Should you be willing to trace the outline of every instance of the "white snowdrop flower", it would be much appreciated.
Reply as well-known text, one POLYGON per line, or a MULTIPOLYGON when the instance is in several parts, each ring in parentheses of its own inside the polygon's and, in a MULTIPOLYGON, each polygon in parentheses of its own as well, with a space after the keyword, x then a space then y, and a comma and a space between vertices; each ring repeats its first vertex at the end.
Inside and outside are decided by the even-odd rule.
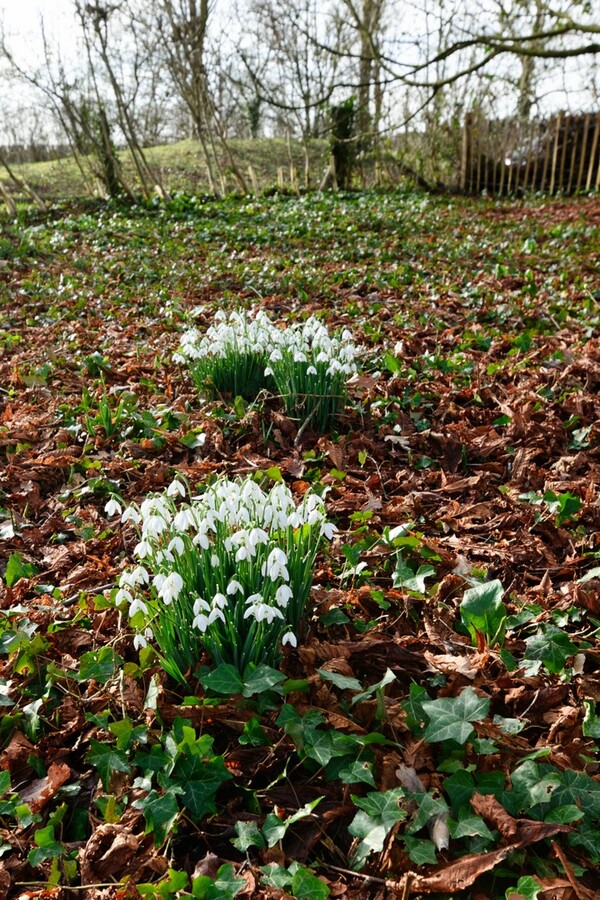
POLYGON ((317 369, 313 366, 315 365, 310 365, 307 369, 306 371, 307 375, 312 375, 316 376, 318 374, 317 369))
POLYGON ((296 648, 297 646, 297 639, 292 631, 288 631, 282 638, 281 642, 283 647, 284 646, 289 643, 291 647, 296 648))
POLYGON ((226 624, 226 619, 221 609, 217 607, 213 609, 208 617, 208 623, 207 621, 208 626, 212 625, 218 618, 226 624))
POLYGON ((173 521, 173 526, 177 531, 184 532, 186 531, 195 524, 193 511, 189 508, 187 508, 179 511, 176 515, 173 521))
POLYGON ((232 541, 230 537, 226 537, 223 543, 224 548, 226 552, 231 553, 233 550, 233 545, 232 541))
POLYGON ((187 360, 186 359, 186 355, 185 357, 182 353, 176 352, 175 352, 172 357, 173 361, 177 364, 185 364, 187 360))
POLYGON ((261 621, 260 617, 263 606, 262 604, 252 604, 247 607, 244 613, 244 620, 250 617, 254 617, 257 621, 261 621))
POLYGON ((131 593, 127 589, 121 588, 117 593, 115 597, 115 603, 118 607, 123 601, 127 601, 129 604, 133 602, 133 598, 131 593))
POLYGON ((277 348, 271 352, 269 356, 269 360, 270 362, 274 362, 282 360, 283 357, 281 352, 282 351, 277 348))
POLYGON ((269 539, 267 534, 262 528, 254 527, 250 532, 248 536, 248 542, 250 546, 255 547, 259 544, 267 544, 269 539))
POLYGON ((193 619, 192 624, 192 628, 196 628, 202 633, 206 633, 208 626, 208 617, 203 614, 199 614, 193 619))
POLYGON ((184 497, 186 492, 184 484, 180 480, 176 479, 172 481, 167 490, 167 496, 174 497, 178 495, 184 497))
POLYGON ((138 566, 130 572, 130 583, 132 587, 139 584, 149 584, 149 574, 147 569, 142 566, 138 566))
POLYGON ((160 551, 160 555, 161 561, 167 561, 171 563, 175 563, 175 558, 172 552, 167 548, 167 549, 160 551))
POLYGON ((150 554, 151 550, 151 546, 146 540, 142 540, 135 546, 134 551, 134 555, 141 559, 143 559, 150 554))
POLYGON ((270 367, 266 367, 264 370, 264 376, 266 377, 273 376, 274 373, 272 368, 270 367))
POLYGON ((152 583, 154 587, 157 591, 160 591, 166 579, 165 575, 158 573, 152 578, 152 583))
POLYGON ((167 576, 158 593, 165 605, 169 605, 172 601, 177 599, 183 587, 183 579, 178 573, 172 572, 167 576))
POLYGON ((307 358, 305 353, 301 351, 296 351, 293 356, 294 362, 306 362, 307 358))
POLYGON ((136 597, 130 605, 129 608, 129 615, 131 619, 140 610, 144 615, 148 615, 148 609, 145 603, 141 599, 136 597))
POLYGON ((306 518, 306 522, 310 525, 314 525, 321 520, 322 517, 318 510, 315 509, 308 511, 308 514, 306 518))
POLYGON ((271 580, 275 581, 280 577, 289 580, 289 574, 287 568, 288 557, 281 548, 277 547, 271 551, 267 560, 267 572, 271 580))
POLYGON ((321 534, 328 540, 332 540, 334 534, 338 529, 336 525, 331 522, 324 522, 321 527, 321 534))
POLYGON ((129 521, 132 521, 136 525, 141 522, 141 517, 137 510, 131 506, 126 508, 121 517, 121 522, 124 524, 129 521))
POLYGON ((243 594, 244 593, 242 585, 236 579, 232 579, 229 583, 226 590, 227 594, 231 596, 235 595, 237 593, 243 594))
POLYGON ((203 532, 198 532, 194 537, 192 541, 195 546, 200 546, 203 550, 208 550, 210 546, 210 542, 208 536, 203 532))
POLYGON ((293 598, 293 593, 289 585, 281 585, 277 590, 275 596, 275 600, 278 605, 283 608, 287 607, 289 600, 293 598))
POLYGON ((219 568, 220 566, 220 557, 215 553, 213 553, 211 557, 211 566, 214 568, 219 568))
POLYGON ((172 539, 168 546, 168 552, 175 552, 179 555, 183 555, 185 548, 184 543, 181 537, 177 536, 172 539))
POLYGON ((210 611, 211 608, 207 601, 200 597, 197 597, 193 605, 193 612, 195 616, 199 615, 203 611, 210 611))
POLYGON ((235 558, 236 562, 240 562, 251 558, 251 552, 247 547, 243 546, 236 551, 235 558))
POLYGON ((263 603, 263 596, 259 593, 255 593, 246 598, 245 603, 248 605, 260 604, 263 603))
POLYGON ((147 642, 145 636, 139 633, 134 636, 133 643, 134 649, 139 650, 147 647, 147 642))
POLYGON ((261 619, 265 619, 269 625, 270 625, 275 618, 279 619, 284 620, 285 618, 283 614, 278 608, 263 604, 261 611, 261 619))
POLYGON ((142 531, 144 536, 157 537, 161 535, 168 527, 164 519, 158 515, 152 515, 143 521, 142 526, 142 531))
POLYGON ((105 511, 108 516, 121 515, 122 511, 122 508, 119 502, 113 497, 111 497, 104 507, 105 511))
POLYGON ((353 341, 353 335, 351 331, 345 328, 342 332, 341 336, 341 340, 345 342, 349 342, 353 341))
POLYGON ((227 608, 228 602, 227 597, 223 593, 219 592, 214 595, 212 602, 213 607, 221 609, 227 608))

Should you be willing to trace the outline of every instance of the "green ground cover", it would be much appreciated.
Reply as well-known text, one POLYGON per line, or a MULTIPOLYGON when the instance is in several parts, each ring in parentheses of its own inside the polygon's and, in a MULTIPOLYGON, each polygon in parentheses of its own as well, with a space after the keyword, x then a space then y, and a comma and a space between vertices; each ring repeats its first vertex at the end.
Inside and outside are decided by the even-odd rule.
POLYGON ((116 898, 397 896, 479 897, 594 897, 600 888, 599 665, 600 592, 598 474, 600 455, 600 201, 596 198, 494 202, 396 192, 211 200, 184 197, 154 206, 71 202, 2 222, 0 238, 0 527, 3 585, 0 615, 0 886, 10 896, 116 898), (111 499, 126 507, 168 487, 177 475, 199 493, 218 478, 252 478, 266 490, 283 481, 299 502, 311 490, 321 496, 337 534, 320 546, 298 646, 286 643, 279 667, 214 665, 205 653, 182 682, 165 674, 151 641, 141 647, 117 598, 119 579, 134 561, 135 531, 105 508, 111 499), (201 392, 174 355, 187 328, 208 329, 218 309, 263 310, 280 326, 317 316, 332 331, 349 329, 362 350, 344 409, 324 434, 287 414, 277 394, 264 391, 253 399, 201 392))

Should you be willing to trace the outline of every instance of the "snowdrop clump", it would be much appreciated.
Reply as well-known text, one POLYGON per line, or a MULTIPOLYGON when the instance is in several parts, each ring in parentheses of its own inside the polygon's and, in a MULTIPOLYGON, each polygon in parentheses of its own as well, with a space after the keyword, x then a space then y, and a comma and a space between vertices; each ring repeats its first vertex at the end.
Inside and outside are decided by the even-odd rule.
POLYGON ((190 329, 183 335, 180 349, 174 359, 188 364, 193 378, 199 388, 208 383, 220 393, 240 394, 248 399, 253 399, 261 389, 274 387, 283 400, 287 414, 319 431, 326 430, 346 399, 346 382, 357 370, 356 360, 359 352, 348 329, 339 336, 331 336, 324 324, 313 316, 302 323, 295 323, 285 328, 277 328, 262 310, 252 320, 243 312, 234 312, 228 317, 221 311, 215 315, 215 322, 202 337, 197 329, 190 329))
MULTIPOLYGON (((137 563, 122 574, 114 602, 127 610, 138 648, 151 641, 157 646, 165 671, 184 683, 187 672, 197 664, 204 648, 209 651, 215 664, 229 662, 243 671, 249 663, 277 665, 283 645, 296 646, 311 585, 314 561, 321 538, 331 539, 336 527, 327 520, 323 499, 308 491, 297 506, 288 487, 278 483, 266 492, 252 478, 237 482, 222 478, 211 484, 202 495, 185 500, 187 486, 177 478, 164 493, 150 496, 140 505, 129 506, 121 515, 122 522, 133 522, 139 536, 134 551, 137 563)), ((120 512, 110 500, 110 513, 120 512)))
POLYGON ((277 345, 270 351, 266 374, 272 376, 289 415, 309 424, 317 431, 325 431, 344 404, 346 397, 346 383, 349 377, 357 372, 356 360, 359 351, 353 341, 353 334, 345 329, 340 336, 331 336, 323 323, 311 316, 306 322, 293 324, 278 334, 277 345))
POLYGON ((254 399, 262 389, 272 386, 269 378, 264 372, 272 339, 273 326, 267 315, 261 311, 252 319, 243 311, 235 311, 228 316, 221 310, 216 313, 214 322, 202 336, 197 328, 188 329, 183 335, 179 349, 174 356, 174 361, 189 365, 191 376, 200 391, 208 386, 215 394, 230 394, 234 397, 239 395, 249 400, 254 399))

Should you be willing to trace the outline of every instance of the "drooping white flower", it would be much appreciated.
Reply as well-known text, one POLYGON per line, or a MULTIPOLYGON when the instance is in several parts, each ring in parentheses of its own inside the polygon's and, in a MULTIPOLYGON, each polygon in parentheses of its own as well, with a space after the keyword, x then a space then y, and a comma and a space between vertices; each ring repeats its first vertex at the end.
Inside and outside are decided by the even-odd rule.
POLYGON ((219 592, 214 595, 212 602, 213 606, 221 609, 225 609, 228 605, 228 601, 226 596, 223 593, 219 592))
POLYGON ((108 516, 121 515, 122 511, 122 508, 120 504, 113 495, 106 504, 105 507, 105 511, 108 516))
POLYGON ((193 612, 195 616, 199 615, 203 611, 210 611, 211 608, 207 601, 200 597, 197 597, 193 605, 193 612))
POLYGON ((134 553, 138 558, 143 559, 151 553, 151 545, 145 540, 141 540, 134 548, 134 553))
POLYGON ((192 628, 198 629, 201 633, 205 633, 208 628, 208 617, 204 614, 199 614, 193 619, 192 624, 192 628))
POLYGON ((129 615, 131 619, 140 610, 146 617, 148 614, 148 609, 146 604, 137 596, 131 603, 129 607, 129 615))
POLYGON ((177 599, 184 585, 182 577, 176 572, 171 572, 165 579, 161 587, 158 592, 165 605, 171 604, 173 600, 177 599))
POLYGON ((334 533, 338 530, 336 525, 331 522, 324 522, 321 527, 321 534, 328 540, 332 540, 334 533))
POLYGON ((237 593, 243 594, 244 593, 242 585, 236 579, 232 579, 229 583, 226 590, 227 594, 231 596, 235 595, 237 593))
POLYGON ((169 552, 175 552, 180 556, 184 553, 185 547, 184 543, 181 537, 177 536, 171 540, 167 548, 169 552))
POLYGON ((225 623, 226 623, 226 619, 224 614, 219 607, 216 607, 215 606, 208 617, 207 625, 209 626, 219 619, 225 623))
POLYGON ((123 601, 127 601, 130 604, 133 600, 132 594, 127 590, 122 588, 115 594, 115 603, 118 607, 123 601))
POLYGON ((141 584, 149 584, 149 574, 148 570, 144 567, 139 565, 131 571, 130 576, 130 584, 132 587, 141 584))
POLYGON ((132 521, 136 525, 141 522, 141 516, 135 508, 130 506, 126 508, 121 517, 121 522, 124 524, 129 521, 132 521))
POLYGON ((171 482, 171 483, 167 489, 167 495, 171 497, 181 496, 185 498, 185 486, 180 480, 176 479, 171 482))
POLYGON ((275 596, 275 600, 278 605, 283 608, 287 607, 289 600, 293 598, 293 593, 289 585, 285 584, 279 587, 276 592, 275 596))
POLYGON ((284 645, 289 644, 294 648, 298 647, 297 646, 297 639, 292 631, 288 631, 283 636, 281 642, 282 646, 286 646, 284 645))

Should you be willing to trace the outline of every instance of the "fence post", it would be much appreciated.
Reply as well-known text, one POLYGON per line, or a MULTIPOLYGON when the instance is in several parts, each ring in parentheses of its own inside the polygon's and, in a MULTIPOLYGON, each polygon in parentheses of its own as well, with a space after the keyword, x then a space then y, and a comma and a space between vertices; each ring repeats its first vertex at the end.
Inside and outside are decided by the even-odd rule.
POLYGON ((556 170, 558 155, 559 140, 562 118, 562 114, 560 111, 556 117, 556 124, 554 142, 552 154, 551 174, 549 190, 550 195, 554 193, 556 178, 556 170))
POLYGON ((465 115, 462 139, 461 168, 461 189, 466 193, 470 193, 472 189, 472 137, 474 118, 474 114, 470 112, 465 115))
POLYGON ((588 139, 590 123, 590 113, 585 116, 582 142, 580 154, 579 167, 575 191, 577 192, 580 190, 583 176, 588 139))
POLYGON ((600 113, 596 113, 596 117, 595 126, 589 163, 586 183, 586 187, 585 189, 589 191, 591 187, 595 161, 597 152, 600 135, 600 113))

